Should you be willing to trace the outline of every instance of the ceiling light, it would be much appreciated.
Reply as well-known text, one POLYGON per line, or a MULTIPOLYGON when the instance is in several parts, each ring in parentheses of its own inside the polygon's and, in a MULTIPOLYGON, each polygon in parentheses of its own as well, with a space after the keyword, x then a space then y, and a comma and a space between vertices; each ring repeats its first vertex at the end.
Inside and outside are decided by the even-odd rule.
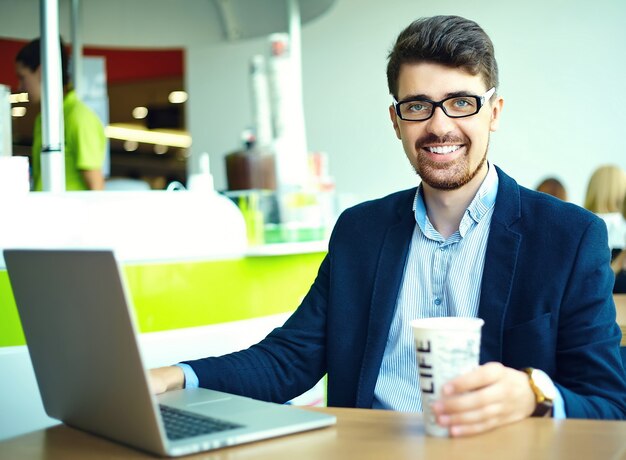
POLYGON ((178 104, 186 102, 188 98, 188 94, 184 91, 173 91, 169 94, 168 98, 169 102, 174 104, 178 104))
POLYGON ((11 113, 12 117, 22 117, 26 114, 27 110, 26 107, 20 106, 16 106, 18 107, 12 107, 11 109, 11 113))
POLYGON ((124 150, 130 152, 136 151, 138 148, 138 142, 136 141, 130 140, 126 140, 123 145, 124 150))
POLYGON ((11 94, 10 97, 10 102, 11 104, 28 102, 29 101, 28 97, 28 93, 24 92, 23 93, 19 93, 11 94))
POLYGON ((157 144, 155 145, 154 146, 154 153, 158 154, 159 155, 165 154, 168 150, 168 147, 164 145, 157 144))
POLYGON ((133 118, 138 119, 143 119, 147 116, 148 112, 148 108, 141 106, 137 107, 135 107, 132 112, 132 114, 133 118))

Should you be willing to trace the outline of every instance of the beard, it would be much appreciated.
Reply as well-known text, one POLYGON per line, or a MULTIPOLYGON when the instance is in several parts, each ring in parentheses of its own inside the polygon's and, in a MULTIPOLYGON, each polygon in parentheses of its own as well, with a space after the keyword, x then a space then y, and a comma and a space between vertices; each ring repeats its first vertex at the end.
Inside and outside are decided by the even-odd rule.
POLYGON ((428 136, 419 140, 416 144, 417 155, 411 163, 416 173, 419 175, 423 182, 435 189, 444 190, 455 190, 460 188, 468 183, 475 177, 485 164, 488 150, 488 142, 481 159, 475 168, 471 168, 469 160, 469 150, 466 146, 466 152, 462 157, 446 162, 435 162, 427 158, 420 154, 421 146, 428 143, 453 143, 462 144, 465 146, 469 145, 468 139, 463 139, 458 137, 446 136, 440 138, 433 136, 428 136))

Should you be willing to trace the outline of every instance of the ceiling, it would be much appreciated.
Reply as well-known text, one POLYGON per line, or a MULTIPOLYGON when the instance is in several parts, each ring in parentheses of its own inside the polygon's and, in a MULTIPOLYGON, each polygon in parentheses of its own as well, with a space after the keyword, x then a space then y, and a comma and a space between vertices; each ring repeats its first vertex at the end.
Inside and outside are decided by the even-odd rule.
MULTIPOLYGON (((288 30, 288 0, 106 0, 80 0, 82 21, 81 28, 83 42, 96 46, 151 47, 184 47, 194 44, 215 44, 226 41, 251 38, 288 30)), ((39 16, 40 0, 0 0, 0 11, 10 11, 12 14, 0 14, 0 29, 2 36, 16 38, 29 39, 40 34, 39 16)), ((330 9, 336 0, 297 0, 302 24, 312 21, 330 9)), ((62 36, 70 37, 70 0, 59 0, 59 28, 62 36)))

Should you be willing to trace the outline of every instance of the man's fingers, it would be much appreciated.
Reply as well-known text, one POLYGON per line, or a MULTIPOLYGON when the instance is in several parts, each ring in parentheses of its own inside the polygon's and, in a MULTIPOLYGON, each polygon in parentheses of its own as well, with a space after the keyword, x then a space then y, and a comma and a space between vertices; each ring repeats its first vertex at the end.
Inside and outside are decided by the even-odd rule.
POLYGON ((491 385, 501 379, 505 368, 501 363, 494 362, 490 362, 479 367, 471 371, 448 382, 444 385, 443 392, 444 396, 449 396, 455 394, 463 393, 476 390, 491 385))
POLYGON ((534 397, 528 383, 528 379, 525 373, 505 367, 498 363, 488 363, 474 370, 447 383, 440 399, 432 404, 432 409, 439 425, 449 427, 452 436, 463 436, 483 432, 505 424, 525 418, 531 413, 534 405, 534 397))

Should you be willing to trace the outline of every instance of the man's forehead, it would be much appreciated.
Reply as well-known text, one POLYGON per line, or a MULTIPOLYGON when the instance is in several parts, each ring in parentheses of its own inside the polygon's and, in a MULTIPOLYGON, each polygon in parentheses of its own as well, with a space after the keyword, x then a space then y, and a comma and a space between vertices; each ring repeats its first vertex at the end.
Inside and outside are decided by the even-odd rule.
POLYGON ((401 66, 398 81, 398 95, 400 99, 408 97, 421 96, 432 98, 446 97, 446 95, 461 93, 478 94, 486 91, 485 84, 480 74, 473 75, 464 68, 446 66, 441 64, 425 62, 406 63, 401 66))

